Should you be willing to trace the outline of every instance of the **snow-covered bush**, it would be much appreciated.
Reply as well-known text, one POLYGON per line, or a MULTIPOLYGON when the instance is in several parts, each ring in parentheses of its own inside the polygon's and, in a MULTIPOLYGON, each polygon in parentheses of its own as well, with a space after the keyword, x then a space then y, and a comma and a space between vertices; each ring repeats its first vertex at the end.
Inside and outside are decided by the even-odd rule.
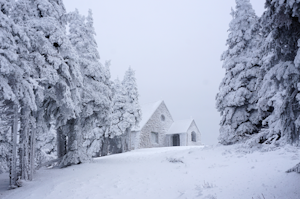
POLYGON ((168 161, 172 163, 184 163, 182 159, 178 158, 167 158, 168 161))

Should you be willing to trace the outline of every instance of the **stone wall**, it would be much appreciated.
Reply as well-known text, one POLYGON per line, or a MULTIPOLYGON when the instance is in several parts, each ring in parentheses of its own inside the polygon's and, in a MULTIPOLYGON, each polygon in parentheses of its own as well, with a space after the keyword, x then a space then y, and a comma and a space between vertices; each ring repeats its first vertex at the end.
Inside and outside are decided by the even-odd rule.
POLYGON ((159 147, 168 146, 166 142, 166 133, 170 127, 172 125, 173 121, 172 117, 167 108, 164 102, 163 101, 153 114, 152 116, 142 128, 140 132, 138 132, 136 136, 139 140, 139 144, 137 148, 144 148, 159 147), (152 142, 151 139, 151 132, 154 132, 158 134, 158 144, 152 142), (162 119, 162 114, 164 117, 164 122, 162 119))

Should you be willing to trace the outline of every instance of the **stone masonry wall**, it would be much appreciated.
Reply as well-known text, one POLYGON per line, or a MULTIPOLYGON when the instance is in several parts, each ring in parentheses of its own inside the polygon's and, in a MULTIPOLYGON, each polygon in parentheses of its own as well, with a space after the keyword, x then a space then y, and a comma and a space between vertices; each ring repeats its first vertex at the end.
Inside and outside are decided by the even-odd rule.
POLYGON ((143 148, 160 147, 167 146, 166 141, 166 133, 170 127, 172 125, 173 121, 172 117, 167 108, 164 102, 163 101, 160 105, 149 120, 144 126, 139 133, 139 144, 138 148, 143 148), (159 133, 158 134, 158 144, 153 143, 151 140, 151 132, 159 133), (164 115, 165 119, 166 120, 162 121, 161 116, 164 115))

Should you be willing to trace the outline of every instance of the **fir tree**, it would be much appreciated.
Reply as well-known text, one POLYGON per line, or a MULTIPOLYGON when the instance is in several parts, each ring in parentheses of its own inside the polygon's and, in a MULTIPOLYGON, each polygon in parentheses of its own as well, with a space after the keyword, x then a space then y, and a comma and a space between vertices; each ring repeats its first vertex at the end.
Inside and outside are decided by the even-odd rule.
POLYGON ((27 55, 28 57, 30 47, 29 40, 23 28, 14 22, 11 17, 11 13, 15 7, 15 1, 3 1, 0 1, 1 10, 0 15, 1 26, 0 30, 1 34, 0 39, 0 49, 1 53, 0 58, 1 65, 0 66, 1 73, 0 77, 1 85, 1 94, 0 98, 2 103, 11 108, 10 111, 2 109, 2 113, 10 115, 11 110, 13 110, 13 117, 8 116, 4 118, 9 120, 4 122, 10 122, 12 132, 11 137, 10 166, 10 184, 12 188, 16 186, 17 177, 19 176, 23 179, 32 179, 34 155, 34 143, 29 141, 34 139, 34 134, 32 129, 34 128, 34 121, 30 112, 37 110, 34 91, 37 87, 37 81, 32 78, 32 70, 30 66, 30 61, 26 60, 27 55), (19 139, 17 139, 17 134, 20 134, 19 139), (20 121, 20 133, 18 127, 20 121), (17 150, 19 154, 17 158, 17 150), (17 166, 19 171, 17 173, 17 166))
POLYGON ((251 5, 249 0, 236 0, 236 11, 232 10, 233 19, 230 23, 229 34, 227 41, 228 50, 224 52, 221 59, 223 60, 223 68, 225 68, 226 72, 225 76, 220 86, 220 91, 216 96, 218 112, 219 110, 222 116, 219 140, 220 143, 225 144, 232 144, 243 140, 255 133, 259 130, 259 122, 256 104, 257 100, 257 96, 255 91, 257 86, 257 78, 260 68, 258 64, 258 56, 256 46, 256 44, 259 40, 257 23, 258 19, 251 5))
POLYGON ((112 110, 111 117, 112 122, 109 134, 107 134, 105 139, 103 143, 102 155, 106 155, 108 153, 119 153, 124 152, 130 150, 131 144, 131 137, 130 133, 133 126, 137 126, 141 118, 141 112, 138 99, 139 96, 136 82, 135 73, 130 67, 126 72, 123 80, 121 83, 118 79, 114 81, 113 86, 112 110))
POLYGON ((94 37, 96 34, 93 25, 92 11, 90 10, 87 18, 80 15, 77 10, 76 11, 68 14, 70 27, 69 32, 70 32, 69 37, 72 44, 75 48, 79 56, 79 64, 81 68, 81 72, 83 75, 83 86, 81 90, 81 102, 82 112, 80 115, 80 124, 82 132, 84 132, 83 138, 84 142, 83 144, 86 148, 87 152, 90 156, 95 156, 100 151, 101 139, 106 131, 109 129, 110 123, 109 117, 111 108, 111 88, 110 75, 108 66, 103 66, 100 62, 100 57, 97 48, 97 44, 94 37))
POLYGON ((300 4, 293 1, 288 2, 276 0, 274 1, 266 0, 266 10, 261 18, 261 22, 263 29, 263 34, 265 38, 262 51, 264 55, 262 61, 263 84, 259 92, 259 100, 258 105, 263 122, 264 129, 258 139, 261 143, 274 144, 299 143, 300 112, 299 99, 300 99, 299 90, 300 71, 299 70, 299 45, 300 31, 299 14, 296 10, 300 8, 300 4))
POLYGON ((141 111, 138 98, 139 97, 136 80, 135 76, 135 72, 130 68, 126 72, 122 83, 117 79, 114 83, 113 89, 112 110, 112 124, 110 136, 111 137, 122 135, 127 129, 131 129, 133 126, 137 126, 141 118, 141 111))
POLYGON ((77 141, 81 137, 76 132, 72 132, 70 125, 75 124, 71 120, 78 118, 80 111, 80 97, 78 90, 82 85, 82 79, 78 62, 78 58, 66 34, 66 15, 64 6, 61 0, 40 0, 36 1, 24 0, 19 0, 13 18, 19 25, 24 27, 30 40, 30 55, 27 60, 33 60, 32 68, 33 72, 32 77, 39 80, 39 88, 35 92, 38 109, 33 115, 36 119, 37 133, 48 132, 48 130, 43 130, 44 127, 50 127, 51 118, 54 118, 56 122, 58 145, 58 154, 59 158, 63 158, 61 165, 75 164, 81 162, 78 152, 77 141), (66 136, 68 139, 66 143, 66 136))
POLYGON ((131 124, 130 128, 132 128, 134 126, 138 126, 138 125, 141 120, 141 109, 139 103, 139 96, 137 84, 135 75, 135 71, 131 69, 131 67, 129 67, 129 68, 125 73, 124 80, 123 78, 122 85, 124 86, 127 97, 127 109, 129 114, 130 114, 128 118, 130 121, 129 123, 131 124))
POLYGON ((131 124, 128 119, 129 119, 128 104, 127 100, 128 100, 126 91, 124 87, 121 83, 119 79, 116 79, 113 84, 113 89, 112 108, 112 112, 111 117, 112 123, 109 136, 111 138, 122 135, 131 124))

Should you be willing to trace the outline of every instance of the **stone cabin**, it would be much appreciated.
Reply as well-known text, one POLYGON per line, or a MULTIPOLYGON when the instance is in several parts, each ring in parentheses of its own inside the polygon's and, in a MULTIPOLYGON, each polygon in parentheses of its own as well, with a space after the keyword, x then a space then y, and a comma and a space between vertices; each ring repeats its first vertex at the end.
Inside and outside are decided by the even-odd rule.
POLYGON ((167 107, 163 101, 156 101, 158 102, 146 104, 141 106, 142 114, 142 120, 139 125, 139 127, 134 127, 131 131, 131 149, 148 148, 156 147, 179 146, 192 146, 201 145, 201 134, 194 120, 193 119, 189 119, 177 121, 174 121, 167 107))

